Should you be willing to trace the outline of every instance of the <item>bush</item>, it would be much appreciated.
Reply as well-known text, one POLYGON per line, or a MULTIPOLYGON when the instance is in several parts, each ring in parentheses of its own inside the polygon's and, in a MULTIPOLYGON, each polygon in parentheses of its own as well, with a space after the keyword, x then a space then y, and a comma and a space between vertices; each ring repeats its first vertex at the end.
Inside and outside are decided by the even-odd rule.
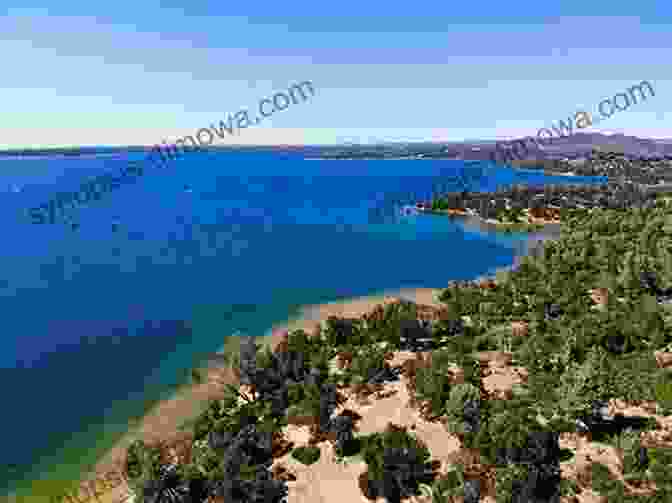
POLYGON ((217 472, 221 459, 221 452, 216 451, 210 447, 209 443, 204 440, 198 440, 193 443, 191 451, 191 463, 186 468, 186 470, 192 473, 194 477, 197 475, 209 478, 217 472))
POLYGON ((316 462, 320 458, 321 452, 318 446, 302 446, 296 448, 292 450, 291 455, 294 458, 306 465, 310 465, 316 462))
MULTIPOLYGON (((478 431, 480 415, 473 415, 473 404, 479 404, 480 400, 480 389, 469 383, 455 384, 450 391, 449 397, 445 404, 445 408, 447 417, 446 428, 452 433, 463 434, 478 431)), ((476 412, 479 412, 477 407, 476 412)))
POLYGON ((613 479, 607 467, 600 463, 594 462, 591 466, 591 472, 592 490, 601 495, 606 496, 608 501, 624 501, 624 487, 621 481, 613 479))
POLYGON ((497 503, 509 503, 524 502, 547 503, 558 502, 561 489, 560 468, 551 464, 533 464, 527 465, 514 464, 496 468, 496 487, 497 494, 496 499, 497 503))
POLYGON ((668 370, 663 370, 657 375, 654 391, 656 403, 661 407, 662 411, 665 415, 672 413, 672 371, 668 370))
POLYGON ((208 434, 214 427, 214 425, 217 421, 225 416, 225 406, 234 406, 235 402, 231 403, 230 401, 224 403, 218 400, 213 400, 208 403, 206 408, 198 415, 193 424, 194 438, 196 440, 200 440, 206 438, 208 434))
POLYGON ((419 483, 431 484, 434 479, 435 475, 432 465, 429 461, 429 450, 414 437, 407 432, 405 428, 400 428, 390 424, 387 430, 383 433, 377 433, 361 438, 362 446, 362 455, 367 465, 367 475, 368 481, 366 497, 371 498, 382 496, 392 502, 398 502, 402 498, 418 495, 419 483))
POLYGON ((662 447, 663 448, 654 448, 648 449, 649 465, 648 469, 652 479, 654 480, 660 491, 666 491, 668 495, 672 495, 672 473, 670 473, 669 467, 672 466, 672 453, 670 449, 662 447))
POLYGON ((415 394, 417 399, 428 403, 431 415, 436 416, 442 415, 445 411, 445 404, 450 395, 451 387, 451 379, 446 368, 442 363, 440 356, 442 353, 437 352, 433 353, 432 364, 430 368, 421 367, 416 370, 415 381, 415 394))
POLYGON ((386 368, 386 364, 385 355, 386 351, 376 346, 371 345, 365 347, 359 348, 352 360, 351 366, 345 371, 346 379, 355 384, 368 383, 379 373, 386 368))
POLYGON ((518 361, 531 372, 553 372, 557 374, 563 373, 567 368, 570 358, 570 351, 565 351, 567 338, 558 333, 538 333, 525 339, 517 349, 516 354, 518 361))
POLYGON ((329 346, 335 348, 340 347, 358 342, 361 342, 361 322, 357 319, 348 319, 331 316, 326 320, 326 329, 323 334, 326 342, 329 346))
POLYGON ((432 503, 443 503, 451 500, 447 498, 465 497, 465 480, 463 472, 463 466, 459 464, 451 466, 446 474, 440 478, 436 479, 431 485, 427 484, 420 484, 419 488, 421 493, 432 498, 432 503))
POLYGON ((616 440, 616 447, 623 450, 623 470, 625 479, 640 479, 644 478, 644 472, 648 467, 650 463, 647 449, 641 446, 640 433, 636 431, 624 431, 616 440))
POLYGON ((576 481, 569 479, 563 479, 560 483, 560 495, 571 498, 581 492, 581 489, 576 481))
POLYGON ((514 398, 510 400, 485 401, 480 403, 489 407, 482 407, 488 413, 482 415, 480 429, 475 435, 471 435, 475 443, 482 447, 482 455, 497 464, 502 462, 500 454, 504 452, 508 452, 512 449, 522 452, 527 448, 531 448, 530 442, 531 434, 543 430, 543 426, 539 422, 535 404, 528 399, 514 398))
POLYGON ((236 473, 214 480, 210 485, 209 495, 230 503, 281 503, 285 501, 288 491, 286 482, 273 479, 272 475, 265 465, 254 466, 243 463, 237 468, 236 473))
POLYGON ((330 426, 330 431, 336 434, 336 441, 334 445, 334 449, 337 457, 351 456, 357 453, 361 445, 354 439, 354 420, 352 416, 348 415, 339 415, 332 419, 330 426))
POLYGON ((451 337, 461 335, 463 335, 465 326, 464 321, 460 318, 454 318, 450 319, 442 319, 437 321, 434 325, 434 334, 435 339, 440 339, 444 337, 451 337))
POLYGON ((128 447, 125 471, 129 478, 129 485, 134 494, 136 494, 138 503, 158 501, 165 497, 165 493, 172 490, 176 493, 184 492, 183 482, 178 471, 161 463, 161 447, 149 447, 140 440, 136 440, 128 447))
POLYGON ((431 324, 425 321, 421 321, 416 319, 399 320, 398 330, 399 328, 399 349, 416 352, 425 351, 431 351, 435 346, 435 341, 432 333, 431 324))
POLYGON ((242 384, 251 384, 255 372, 257 367, 257 361, 256 363, 258 346, 254 336, 241 336, 240 341, 240 350, 239 354, 240 370, 240 379, 242 384))
POLYGON ((503 467, 497 467, 496 472, 496 503, 513 503, 513 495, 517 488, 517 482, 519 483, 525 480, 528 475, 527 467, 523 465, 511 465, 503 467))
POLYGON ((151 472, 151 464, 158 463, 160 453, 149 448, 140 440, 136 440, 131 444, 127 450, 125 472, 129 478, 139 478, 147 469, 149 467, 151 472))

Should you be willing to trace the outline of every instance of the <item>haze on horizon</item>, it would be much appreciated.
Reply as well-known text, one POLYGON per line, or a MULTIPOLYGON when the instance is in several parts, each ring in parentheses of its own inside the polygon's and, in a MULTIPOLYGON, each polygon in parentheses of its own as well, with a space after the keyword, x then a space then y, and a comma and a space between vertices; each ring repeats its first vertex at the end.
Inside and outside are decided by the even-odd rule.
POLYGON ((616 133, 655 138, 672 138, 670 103, 672 70, 666 63, 672 50, 669 34, 672 6, 658 2, 564 2, 560 5, 529 1, 503 4, 490 0, 476 6, 425 1, 413 4, 347 1, 332 5, 305 2, 238 4, 196 1, 183 8, 173 1, 119 2, 93 5, 82 1, 62 0, 7 9, 0 21, 0 46, 7 57, 0 87, 4 100, 0 149, 106 145, 112 146, 168 144, 246 108, 253 112, 259 100, 300 81, 312 81, 316 95, 275 115, 228 141, 216 141, 213 145, 285 145, 433 141, 494 140, 533 135, 582 109, 595 114, 599 102, 646 79, 654 86, 657 95, 582 132, 616 133))

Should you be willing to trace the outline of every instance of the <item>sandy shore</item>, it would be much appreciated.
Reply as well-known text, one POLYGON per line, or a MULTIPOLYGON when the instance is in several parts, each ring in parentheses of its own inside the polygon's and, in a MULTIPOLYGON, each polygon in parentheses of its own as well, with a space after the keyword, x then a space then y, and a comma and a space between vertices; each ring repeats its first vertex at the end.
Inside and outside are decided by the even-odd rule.
MULTIPOLYGON (((389 421, 409 428, 429 447, 432 457, 440 462, 440 470, 443 474, 453 464, 469 458, 469 450, 461 449, 459 441, 445 430, 443 424, 424 421, 412 405, 407 388, 401 383, 386 383, 385 392, 366 402, 358 401, 351 395, 342 407, 358 412, 363 418, 358 428, 364 434, 382 430, 389 421)), ((222 396, 223 384, 238 382, 232 370, 219 366, 208 369, 207 382, 180 390, 172 399, 159 403, 155 409, 142 419, 141 423, 100 462, 97 468, 98 472, 115 470, 123 459, 128 442, 134 438, 151 440, 179 438, 178 426, 196 414, 206 401, 222 396)), ((318 446, 323 455, 315 465, 305 466, 293 460, 289 454, 274 461, 274 466, 289 468, 296 478, 289 484, 289 502, 294 503, 337 503, 341 501, 366 501, 361 495, 357 481, 365 466, 361 459, 354 459, 345 464, 336 463, 330 444, 322 441, 318 446)), ((438 289, 421 288, 401 290, 384 294, 304 307, 297 319, 275 325, 262 340, 273 348, 281 341, 287 330, 302 329, 311 334, 315 327, 330 316, 347 317, 358 317, 370 311, 377 305, 392 302, 400 298, 427 305, 441 307, 437 299, 438 289)), ((590 470, 591 459, 600 459, 620 479, 622 475, 618 468, 618 457, 613 450, 606 451, 604 446, 579 436, 565 434, 561 438, 562 446, 574 451, 576 460, 561 464, 563 478, 578 480, 590 470)), ((495 352, 490 351, 488 368, 484 375, 484 388, 495 398, 502 399, 509 396, 513 385, 525 382, 528 373, 524 368, 511 366, 509 361, 498 361, 495 352)), ((668 439, 672 417, 658 417, 652 410, 634 409, 627 404, 614 402, 622 413, 655 417, 663 427, 655 433, 668 439)), ((300 445, 307 443, 309 433, 306 427, 288 426, 283 430, 288 439, 300 445)), ((99 503, 122 503, 127 492, 123 486, 98 497, 99 503)), ((528 243, 527 249, 538 248, 543 241, 557 237, 555 232, 541 232, 528 243)), ((484 486, 482 502, 495 503, 494 487, 484 486)), ((391 364, 397 365, 416 355, 397 351, 391 364)), ((576 501, 583 503, 595 502, 589 489, 584 489, 576 501)), ((429 503, 429 498, 417 497, 417 503, 429 503)), ((237 346, 231 343, 227 349, 232 350, 237 346)), ((459 372, 456 368, 455 378, 459 380, 459 372)), ((562 499, 563 503, 570 503, 569 499, 562 499)))
MULTIPOLYGON (((152 443, 161 440, 177 440, 188 435, 179 429, 180 425, 197 416, 206 404, 211 400, 221 398, 224 394, 225 384, 236 384, 238 380, 233 369, 227 368, 223 358, 216 358, 204 370, 205 378, 202 384, 187 385, 178 390, 170 399, 159 402, 152 410, 139 421, 129 425, 129 432, 98 461, 93 472, 82 477, 85 481, 109 472, 118 473, 124 462, 127 447, 136 438, 152 443)), ((421 304, 442 307, 436 298, 442 289, 417 288, 383 292, 378 295, 362 297, 303 307, 299 316, 292 320, 277 324, 269 329, 265 336, 260 337, 262 344, 270 344, 273 349, 288 330, 302 329, 311 334, 317 325, 331 316, 357 318, 370 311, 380 304, 389 303, 401 298, 421 304)), ((557 229, 548 229, 532 236, 529 243, 520 250, 513 266, 501 269, 510 269, 515 266, 521 256, 538 247, 543 241, 557 237, 557 229)), ((125 487, 119 487, 99 496, 100 503, 118 503, 124 500, 125 487)), ((228 337, 223 353, 237 350, 237 344, 233 337, 228 337)), ((495 271, 485 276, 492 276, 495 271)))
MULTIPOLYGON (((205 369, 205 379, 202 384, 188 385, 177 391, 173 397, 157 404, 150 412, 134 425, 129 425, 129 432, 110 450, 100 459, 95 468, 95 474, 117 471, 123 462, 127 446, 134 440, 139 438, 149 442, 165 439, 178 438, 185 434, 177 428, 182 424, 197 415, 208 401, 222 397, 225 383, 234 384, 238 382, 233 369, 225 367, 222 361, 205 369)), ((305 306, 297 318, 272 326, 265 336, 260 337, 262 344, 268 343, 273 349, 287 330, 302 329, 311 334, 315 327, 330 316, 357 318, 374 309, 377 305, 388 303, 400 298, 421 304, 442 307, 436 298, 442 289, 424 288, 417 288, 385 292, 379 295, 362 297, 322 304, 305 306)), ((526 249, 539 247, 540 242, 557 236, 552 232, 538 234, 526 249)), ((229 351, 236 348, 237 344, 228 344, 229 351)))
POLYGON ((306 306, 302 308, 301 315, 295 320, 275 326, 269 335, 277 334, 286 330, 302 329, 310 333, 315 327, 330 316, 345 317, 359 317, 373 309, 376 305, 391 302, 398 298, 402 298, 423 304, 440 306, 436 298, 441 289, 418 288, 416 289, 406 289, 391 291, 381 295, 361 297, 342 301, 306 306))
MULTIPOLYGON (((126 448, 137 438, 151 443, 161 440, 175 440, 186 437, 186 433, 179 430, 179 426, 198 415, 204 406, 211 400, 223 397, 225 384, 236 384, 238 380, 233 370, 225 367, 223 361, 205 369, 205 378, 202 384, 188 385, 177 391, 173 397, 159 403, 145 416, 135 424, 129 424, 129 432, 110 450, 99 460, 93 472, 83 477, 85 481, 109 472, 118 473, 125 459, 126 448)), ((262 344, 270 344, 273 349, 279 342, 287 330, 302 329, 311 334, 315 327, 330 316, 347 317, 359 317, 374 309, 377 305, 391 302, 400 298, 427 305, 440 306, 436 298, 441 289, 420 288, 418 289, 407 289, 376 295, 316 305, 305 306, 297 318, 274 326, 268 331, 266 336, 260 337, 262 344)), ((123 501, 124 487, 118 487, 98 497, 100 503, 113 503, 123 501)), ((227 344, 229 351, 236 349, 237 344, 227 344)))
MULTIPOLYGON (((158 403, 152 410, 139 421, 129 425, 129 432, 98 461, 93 472, 83 478, 88 481, 102 474, 113 472, 118 473, 125 459, 126 449, 135 438, 151 443, 161 440, 176 440, 188 434, 179 429, 180 425, 197 416, 206 404, 211 400, 221 398, 224 393, 225 384, 236 384, 238 380, 233 369, 227 367, 223 358, 215 358, 204 370, 205 378, 203 383, 184 386, 169 399, 158 403)), ((370 311, 380 304, 389 303, 401 298, 421 304, 442 307, 436 298, 442 289, 423 288, 407 289, 387 291, 377 295, 361 297, 321 304, 304 306, 296 318, 275 325, 269 329, 265 336, 260 337, 260 342, 275 347, 287 330, 302 329, 311 334, 317 325, 331 316, 357 318, 370 311)), ((552 225, 544 231, 530 235, 529 242, 519 250, 513 266, 500 269, 509 269, 516 266, 520 257, 539 247, 544 240, 558 238, 558 230, 552 225)), ((119 487, 99 497, 100 503, 114 503, 123 501, 124 487, 119 487)), ((233 336, 228 338, 221 353, 236 351, 238 346, 233 336)), ((495 272, 485 276, 492 276, 495 272)))

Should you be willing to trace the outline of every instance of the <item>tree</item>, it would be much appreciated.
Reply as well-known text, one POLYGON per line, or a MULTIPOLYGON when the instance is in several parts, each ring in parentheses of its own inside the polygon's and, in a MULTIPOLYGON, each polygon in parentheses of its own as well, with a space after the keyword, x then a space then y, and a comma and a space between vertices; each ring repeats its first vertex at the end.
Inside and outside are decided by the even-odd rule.
POLYGON ((257 350, 258 348, 254 336, 240 336, 240 380, 242 384, 251 385, 253 382, 255 373, 257 369, 257 350))

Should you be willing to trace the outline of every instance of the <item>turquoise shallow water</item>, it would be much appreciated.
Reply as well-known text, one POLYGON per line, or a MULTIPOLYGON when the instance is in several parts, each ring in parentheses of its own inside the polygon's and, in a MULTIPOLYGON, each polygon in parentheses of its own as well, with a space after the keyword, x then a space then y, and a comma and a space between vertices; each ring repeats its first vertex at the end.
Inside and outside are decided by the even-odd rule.
MULTIPOLYGON (((238 331, 262 336, 273 324, 291 317, 300 306, 405 288, 445 286, 448 280, 472 278, 510 264, 524 236, 475 231, 441 216, 396 217, 373 224, 368 219, 368 208, 384 196, 427 197, 438 182, 467 168, 455 161, 304 161, 297 155, 212 153, 191 155, 161 172, 150 172, 135 185, 123 187, 76 214, 81 226, 77 231, 58 225, 32 225, 26 221, 25 209, 44 203, 57 191, 75 190, 81 181, 120 161, 107 159, 2 161, 4 185, 18 184, 23 190, 0 198, 0 223, 7 237, 0 252, 0 298, 3 305, 4 337, 0 339, 0 374, 7 403, 17 404, 0 416, 2 431, 11 433, 3 444, 0 494, 27 480, 48 480, 78 472, 83 464, 92 463, 100 450, 126 429, 129 417, 139 417, 154 401, 170 395, 190 368, 221 347, 227 336, 238 331), (111 227, 114 220, 121 222, 117 231, 111 227)), ((533 173, 515 174, 505 168, 492 168, 482 183, 474 180, 472 190, 491 190, 514 181, 540 183, 549 179, 533 173)))

